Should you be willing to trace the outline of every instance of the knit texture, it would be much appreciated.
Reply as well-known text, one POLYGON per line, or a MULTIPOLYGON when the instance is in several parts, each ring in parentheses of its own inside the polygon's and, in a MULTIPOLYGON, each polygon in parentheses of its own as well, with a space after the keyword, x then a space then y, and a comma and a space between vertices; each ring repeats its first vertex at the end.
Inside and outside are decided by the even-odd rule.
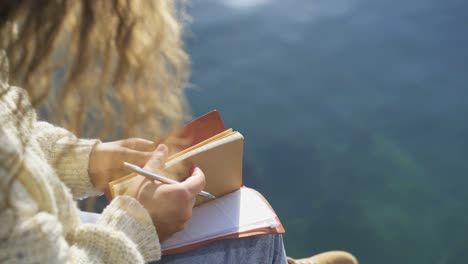
POLYGON ((155 228, 147 211, 134 198, 123 196, 114 199, 104 211, 100 219, 94 224, 82 224, 79 217, 79 211, 74 199, 93 192, 93 187, 87 172, 89 155, 97 140, 80 140, 65 129, 56 127, 44 122, 37 122, 36 115, 23 89, 12 87, 0 79, 0 166, 0 263, 142 263, 160 259, 161 255, 159 241, 155 228))
POLYGON ((94 145, 99 141, 93 140, 78 139, 68 131, 62 128, 56 127, 46 122, 36 122, 34 125, 34 131, 35 137, 44 153, 48 163, 54 167, 56 171, 60 172, 58 175, 63 182, 70 188, 75 198, 81 198, 98 193, 93 190, 93 185, 88 175, 88 169, 89 155, 94 145))

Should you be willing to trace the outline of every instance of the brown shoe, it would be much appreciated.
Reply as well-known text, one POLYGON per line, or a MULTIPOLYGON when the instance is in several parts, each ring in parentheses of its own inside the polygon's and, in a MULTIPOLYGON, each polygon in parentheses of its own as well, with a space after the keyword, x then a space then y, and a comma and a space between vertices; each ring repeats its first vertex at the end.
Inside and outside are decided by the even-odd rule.
POLYGON ((351 254, 347 252, 343 251, 329 251, 306 258, 299 259, 295 259, 288 257, 288 264, 358 264, 357 259, 351 254))

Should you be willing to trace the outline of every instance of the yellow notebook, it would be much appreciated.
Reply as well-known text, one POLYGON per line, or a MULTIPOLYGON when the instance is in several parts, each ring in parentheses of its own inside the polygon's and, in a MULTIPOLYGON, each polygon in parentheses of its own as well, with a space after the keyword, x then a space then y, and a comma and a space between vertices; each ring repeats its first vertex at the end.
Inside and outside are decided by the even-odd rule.
MULTIPOLYGON (((161 142, 169 145, 171 151, 171 144, 177 148, 184 148, 176 153, 172 153, 165 164, 165 168, 160 173, 167 177, 172 178, 178 181, 183 181, 190 175, 189 171, 194 166, 200 167, 204 173, 206 178, 206 191, 218 197, 239 189, 242 185, 243 136, 238 132, 229 129, 225 129, 221 119, 217 111, 214 111, 193 121, 184 127, 172 133, 161 142), (198 131, 199 135, 186 134, 199 126, 203 127, 202 132, 198 131)), ((132 179, 137 174, 131 174, 110 183, 110 191, 112 198, 120 194, 124 193, 132 179)), ((201 197, 197 197, 196 207, 209 199, 201 197)))

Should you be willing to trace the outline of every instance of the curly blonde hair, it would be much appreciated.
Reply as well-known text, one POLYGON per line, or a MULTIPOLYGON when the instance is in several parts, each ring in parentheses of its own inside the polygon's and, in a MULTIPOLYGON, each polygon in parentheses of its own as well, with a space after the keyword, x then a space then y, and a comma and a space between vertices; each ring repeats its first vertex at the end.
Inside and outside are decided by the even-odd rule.
POLYGON ((43 105, 48 119, 69 129, 78 135, 95 136, 110 138, 117 136, 143 136, 155 140, 162 133, 179 125, 187 119, 187 107, 184 94, 184 88, 188 79, 189 59, 183 48, 182 34, 185 17, 182 2, 174 0, 110 0, 106 1, 86 0, 8 0, 0 2, 0 49, 5 50, 9 61, 9 69, 10 84, 17 85, 26 89, 34 106, 43 105))

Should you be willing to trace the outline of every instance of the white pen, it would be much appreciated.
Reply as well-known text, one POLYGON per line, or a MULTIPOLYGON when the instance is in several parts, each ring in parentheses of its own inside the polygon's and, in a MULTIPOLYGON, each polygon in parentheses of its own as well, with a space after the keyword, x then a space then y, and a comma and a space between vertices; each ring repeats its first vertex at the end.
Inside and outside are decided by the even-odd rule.
MULTIPOLYGON (((157 180, 164 183, 171 184, 179 183, 178 181, 168 178, 153 172, 144 169, 131 163, 123 162, 124 167, 130 171, 141 175, 153 180, 157 180)), ((209 199, 213 199, 216 197, 215 196, 207 192, 202 190, 198 195, 202 196, 209 199)))

